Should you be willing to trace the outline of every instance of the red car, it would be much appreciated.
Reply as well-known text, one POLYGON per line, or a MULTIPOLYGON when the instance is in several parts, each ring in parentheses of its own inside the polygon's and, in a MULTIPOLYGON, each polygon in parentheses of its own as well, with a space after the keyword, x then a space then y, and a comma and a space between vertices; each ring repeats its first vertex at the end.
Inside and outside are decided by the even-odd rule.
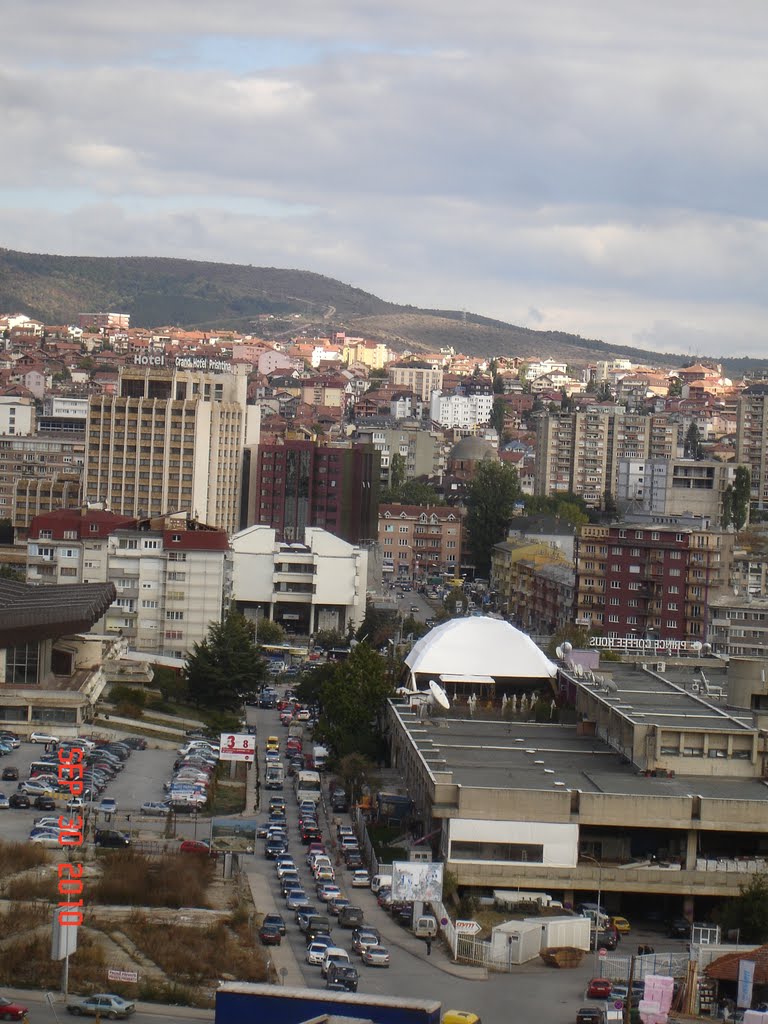
POLYGON ((587 988, 587 997, 591 998, 606 999, 610 997, 612 985, 610 980, 606 978, 596 978, 591 979, 587 988))
POLYGON ((210 855, 216 857, 217 853, 211 850, 208 844, 203 841, 186 839, 180 845, 178 852, 210 855))
POLYGON ((0 996, 0 1019, 5 1020, 22 1020, 28 1013, 28 1008, 0 996))
POLYGON ((263 924, 259 931, 259 937, 262 945, 281 945, 281 933, 278 925, 272 924, 263 924))

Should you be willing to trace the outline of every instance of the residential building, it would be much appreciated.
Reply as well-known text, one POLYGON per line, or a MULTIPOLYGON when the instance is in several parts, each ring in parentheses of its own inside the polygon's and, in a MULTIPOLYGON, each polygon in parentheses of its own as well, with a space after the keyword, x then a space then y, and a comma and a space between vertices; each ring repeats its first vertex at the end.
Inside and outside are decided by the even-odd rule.
POLYGON ((380 342, 368 341, 361 338, 344 338, 342 353, 343 360, 346 364, 359 363, 370 369, 380 370, 384 368, 391 358, 391 354, 386 344, 380 342))
POLYGON ((446 506, 423 506, 392 504, 381 504, 378 511, 378 538, 383 560, 384 573, 396 576, 423 579, 448 571, 453 572, 460 563, 462 547, 462 521, 463 513, 460 509, 446 506))
POLYGON ((443 383, 443 369, 439 362, 415 361, 391 363, 386 367, 390 384, 396 389, 409 391, 420 397, 425 404, 430 402, 433 391, 441 391, 443 383))
POLYGON ((711 600, 728 587, 733 556, 734 534, 718 530, 675 525, 625 523, 608 525, 583 525, 578 530, 575 549, 577 582, 576 623, 588 628, 594 628, 610 636, 632 636, 679 640, 706 641, 707 608, 711 600))
POLYGON ((86 433, 89 399, 84 397, 50 396, 45 400, 43 411, 39 416, 38 428, 39 432, 54 433, 86 433))
POLYGON ((709 519, 715 526, 721 523, 723 495, 727 487, 734 482, 735 467, 715 460, 699 460, 676 458, 658 458, 642 459, 620 458, 617 464, 617 482, 615 496, 620 511, 635 510, 663 516, 677 516, 687 513, 709 519))
POLYGON ((353 545, 376 537, 376 515, 380 474, 380 455, 372 446, 347 444, 325 445, 306 440, 287 440, 283 443, 266 444, 259 447, 253 500, 248 510, 248 522, 273 527, 280 541, 299 541, 307 527, 320 527, 353 545))
POLYGON ((357 422, 354 435, 362 441, 373 446, 380 454, 381 483, 389 484, 392 457, 397 454, 403 459, 406 479, 425 477, 441 479, 445 466, 444 442, 440 433, 423 429, 417 421, 402 421, 393 426, 389 417, 357 422))
POLYGON ((144 518, 180 510, 212 525, 234 533, 240 522, 245 449, 258 443, 260 420, 258 407, 246 405, 247 376, 230 372, 230 363, 205 357, 176 357, 175 365, 167 366, 164 355, 135 355, 136 364, 121 370, 117 394, 91 397, 88 420, 86 465, 83 492, 85 502, 102 504, 121 514, 144 518))
POLYGON ((749 594, 734 594, 730 592, 713 597, 708 604, 709 624, 707 638, 717 653, 736 658, 758 658, 765 659, 768 655, 768 597, 753 597, 749 594))
POLYGON ((111 583, 64 586, 34 586, 0 579, 0 718, 4 726, 26 736, 34 730, 51 731, 60 736, 76 737, 81 726, 93 721, 95 705, 107 682, 105 668, 123 652, 124 645, 121 640, 88 635, 87 631, 105 614, 117 594, 111 583))
POLYGON ((84 329, 107 330, 115 329, 126 330, 130 327, 130 314, 113 312, 99 312, 97 313, 81 313, 78 318, 79 328, 84 329))
POLYGON ((368 551, 361 547, 353 545, 322 529, 310 527, 304 529, 301 542, 281 543, 274 528, 257 524, 237 533, 232 540, 233 562, 233 598, 242 614, 257 622, 265 618, 280 623, 288 632, 307 636, 319 630, 336 630, 343 634, 360 626, 365 616, 368 551))
POLYGON ((501 542, 493 547, 491 563, 491 589, 496 592, 497 606, 509 621, 520 628, 535 635, 547 635, 555 633, 573 620, 575 575, 570 559, 554 544, 531 538, 501 542))
POLYGON ((85 454, 85 444, 83 435, 39 434, 22 436, 0 435, 0 518, 11 518, 18 539, 23 539, 23 532, 29 526, 32 516, 53 502, 78 505, 80 501, 80 483, 85 454))
POLYGON ((434 391, 431 396, 430 407, 430 419, 441 426, 452 429, 457 428, 464 428, 469 429, 489 422, 493 406, 494 398, 493 394, 443 394, 438 391, 434 391))
POLYGON ((0 435, 29 435, 35 433, 36 425, 35 405, 32 398, 6 395, 0 395, 0 435))
POLYGON ((59 510, 34 518, 27 543, 27 580, 31 583, 85 583, 108 582, 115 586, 116 599, 94 625, 96 632, 121 634, 133 650, 182 659, 196 642, 203 641, 211 623, 220 621, 223 607, 229 593, 231 568, 228 537, 224 530, 207 527, 182 515, 142 520, 108 511, 85 509, 59 510))
POLYGON ((736 463, 749 467, 751 475, 751 504, 753 508, 762 510, 768 508, 768 382, 760 382, 749 386, 740 395, 737 412, 736 463))

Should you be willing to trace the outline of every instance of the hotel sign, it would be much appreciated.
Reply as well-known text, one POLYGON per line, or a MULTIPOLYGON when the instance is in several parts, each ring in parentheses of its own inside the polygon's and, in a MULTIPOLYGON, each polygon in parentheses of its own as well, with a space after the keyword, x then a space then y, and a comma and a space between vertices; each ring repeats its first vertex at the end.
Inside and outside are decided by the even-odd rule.
POLYGON ((701 650, 701 645, 696 642, 692 642, 674 639, 649 638, 633 637, 620 638, 616 637, 589 637, 589 647, 618 651, 661 652, 671 653, 690 652, 696 652, 701 650))
POLYGON ((135 365, 149 367, 160 367, 171 366, 178 370, 197 370, 205 372, 213 372, 232 373, 232 365, 229 361, 210 357, 184 356, 176 356, 167 362, 165 354, 135 353, 133 361, 135 365))

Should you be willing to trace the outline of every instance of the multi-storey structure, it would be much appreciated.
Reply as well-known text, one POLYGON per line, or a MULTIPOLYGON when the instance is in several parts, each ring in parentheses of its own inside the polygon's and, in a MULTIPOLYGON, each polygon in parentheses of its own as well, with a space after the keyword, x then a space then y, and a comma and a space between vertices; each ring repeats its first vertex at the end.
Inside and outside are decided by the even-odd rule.
POLYGON ((259 409, 246 404, 247 377, 229 372, 230 364, 217 360, 177 357, 173 367, 166 365, 164 355, 136 355, 137 364, 121 371, 117 395, 92 397, 89 410, 86 465, 83 493, 86 502, 105 504, 114 511, 141 518, 182 510, 214 526, 233 532, 240 524, 244 451, 259 442, 259 409))
POLYGON ((768 508, 768 382, 760 382, 750 386, 743 391, 739 400, 737 414, 736 463, 749 467, 751 475, 751 504, 753 508, 762 509, 768 508))
POLYGON ((462 512, 457 508, 439 506, 429 507, 393 504, 381 504, 378 513, 378 537, 383 560, 383 572, 405 577, 424 578, 446 571, 453 572, 460 561, 462 546, 462 512))
POLYGON ((719 524, 722 517, 723 494, 734 479, 735 466, 712 460, 699 460, 676 458, 661 458, 639 459, 622 458, 618 460, 617 470, 616 501, 621 511, 631 508, 655 515, 674 516, 687 513, 709 519, 713 524, 719 524))
POLYGON ((504 541, 494 546, 491 563, 491 588, 497 593, 497 603, 510 622, 532 634, 552 634, 567 625, 573 619, 575 576, 571 562, 557 546, 533 540, 504 541))
POLYGON ((89 400, 85 398, 62 396, 51 396, 45 399, 43 411, 40 415, 38 423, 38 430, 42 432, 61 433, 80 433, 85 434, 87 423, 89 400))
POLYGON ((459 428, 472 428, 480 424, 484 424, 489 422, 493 406, 494 398, 493 394, 474 393, 470 394, 451 394, 445 395, 436 391, 432 393, 430 404, 430 416, 433 422, 450 429, 459 428))
POLYGON ((128 330, 130 323, 130 314, 113 312, 100 312, 96 313, 80 313, 78 319, 79 327, 83 329, 89 329, 104 330, 113 329, 128 330))
POLYGON ((375 539, 380 471, 380 454, 371 445, 324 445, 304 440, 288 440, 283 443, 263 445, 259 447, 253 503, 249 510, 248 522, 273 527, 281 541, 299 541, 306 527, 319 527, 353 544, 375 539))
POLYGON ((445 446, 441 435, 435 432, 422 429, 417 422, 400 422, 394 427, 388 418, 358 422, 355 432, 357 438, 373 446, 380 454, 381 481, 385 484, 389 483, 393 455, 399 455, 404 461, 405 475, 407 479, 422 477, 441 478, 445 468, 445 446))
POLYGON ((31 398, 6 395, 0 395, 0 435, 28 435, 34 433, 36 420, 34 403, 31 398))
POLYGON ((425 402, 429 403, 433 390, 441 391, 443 383, 443 370, 440 364, 436 362, 431 363, 416 360, 408 362, 391 363, 386 367, 390 384, 394 387, 407 390, 418 395, 425 402))
POLYGON ((709 619, 708 640, 713 646, 714 650, 729 657, 767 658, 768 654, 768 598, 764 597, 753 598, 750 594, 740 594, 726 593, 713 598, 708 605, 709 619))
POLYGON ((16 531, 17 539, 23 539, 24 533, 34 515, 55 507, 79 504, 81 476, 84 460, 85 444, 83 435, 37 434, 30 436, 0 435, 0 518, 10 518, 16 531))
POLYGON ((33 519, 27 547, 27 580, 36 583, 114 583, 118 597, 94 627, 97 632, 120 633, 134 650, 180 658, 205 637, 211 623, 220 621, 230 582, 229 540, 225 531, 206 527, 182 515, 143 520, 107 511, 84 509, 56 511, 33 519))
POLYGON ((609 525, 587 525, 580 527, 576 540, 576 623, 612 636, 631 636, 702 641, 706 639, 707 606, 712 598, 728 587, 734 544, 734 534, 712 529, 627 523, 609 525))

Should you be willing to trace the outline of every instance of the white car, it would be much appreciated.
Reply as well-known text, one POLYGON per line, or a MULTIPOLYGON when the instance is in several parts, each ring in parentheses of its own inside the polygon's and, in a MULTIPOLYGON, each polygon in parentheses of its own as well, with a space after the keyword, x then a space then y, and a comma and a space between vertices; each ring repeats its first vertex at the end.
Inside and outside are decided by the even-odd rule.
POLYGON ((366 870, 358 869, 353 871, 350 885, 353 887, 370 888, 370 876, 366 870))
POLYGON ((112 814, 117 812, 118 808, 117 801, 113 798, 103 798, 99 805, 99 811, 106 814, 112 814))
POLYGON ((57 831, 60 827, 59 817, 46 816, 34 820, 33 827, 37 829, 49 828, 57 831))
POLYGON ((10 805, 9 803, 9 799, 6 794, 0 792, 0 809, 8 809, 10 805))
POLYGON ((321 966, 324 958, 327 947, 324 943, 313 943, 308 946, 305 959, 308 964, 317 966, 321 966))
POLYGON ((58 744, 60 738, 54 735, 40 732, 32 732, 29 737, 29 741, 35 744, 39 743, 46 744, 58 744))
POLYGON ((86 804, 82 797, 72 797, 67 800, 65 806, 67 810, 81 810, 85 808, 86 804))
POLYGON ((49 848, 60 848, 59 835, 60 834, 51 832, 52 833, 42 833, 31 837, 29 842, 33 844, 49 848))

